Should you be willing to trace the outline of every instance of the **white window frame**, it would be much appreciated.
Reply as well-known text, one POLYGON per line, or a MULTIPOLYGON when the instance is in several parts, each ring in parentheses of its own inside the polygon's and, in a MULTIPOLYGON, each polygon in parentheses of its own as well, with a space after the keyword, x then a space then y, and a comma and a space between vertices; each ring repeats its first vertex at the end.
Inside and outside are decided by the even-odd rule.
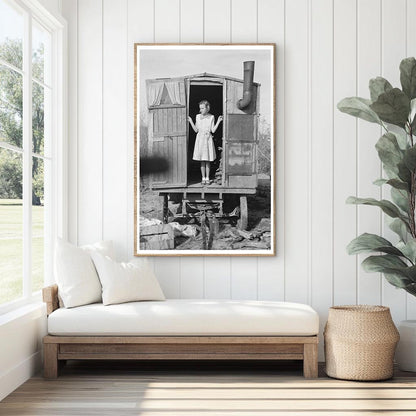
POLYGON ((68 187, 67 160, 67 77, 67 23, 63 18, 52 13, 46 9, 36 0, 14 0, 15 4, 23 10, 25 22, 24 26, 23 53, 25 57, 22 70, 23 78, 23 150, 11 145, 4 144, 0 147, 23 153, 23 277, 23 296, 13 301, 0 305, 0 315, 34 302, 39 302, 41 298, 41 291, 32 293, 32 171, 32 158, 34 154, 32 150, 32 62, 31 55, 32 19, 36 20, 51 33, 51 105, 50 153, 51 165, 50 178, 44 178, 50 180, 50 196, 48 216, 50 223, 45 223, 44 227, 49 236, 45 239, 44 256, 45 260, 44 279, 44 286, 54 283, 53 262, 54 243, 57 237, 66 239, 68 235, 67 191, 68 187))

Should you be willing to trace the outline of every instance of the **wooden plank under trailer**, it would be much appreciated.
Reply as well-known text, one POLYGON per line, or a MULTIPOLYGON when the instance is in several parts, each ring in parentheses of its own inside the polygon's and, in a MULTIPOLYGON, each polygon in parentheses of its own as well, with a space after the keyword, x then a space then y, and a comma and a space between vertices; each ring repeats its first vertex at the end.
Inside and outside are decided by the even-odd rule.
POLYGON ((239 229, 246 230, 248 225, 248 214, 247 195, 256 195, 256 189, 223 188, 223 187, 191 187, 186 188, 178 188, 166 190, 159 190, 159 195, 162 200, 162 220, 166 225, 169 219, 168 200, 170 194, 181 195, 182 209, 181 213, 175 215, 175 218, 192 217, 198 217, 204 212, 210 211, 210 215, 217 218, 224 218, 234 216, 229 214, 225 214, 223 210, 224 196, 228 194, 236 195, 240 194, 240 217, 237 224, 239 229), (199 210, 199 213, 189 213, 186 207, 193 204, 196 205, 193 209, 199 210), (218 209, 218 213, 212 213, 213 209, 218 209))

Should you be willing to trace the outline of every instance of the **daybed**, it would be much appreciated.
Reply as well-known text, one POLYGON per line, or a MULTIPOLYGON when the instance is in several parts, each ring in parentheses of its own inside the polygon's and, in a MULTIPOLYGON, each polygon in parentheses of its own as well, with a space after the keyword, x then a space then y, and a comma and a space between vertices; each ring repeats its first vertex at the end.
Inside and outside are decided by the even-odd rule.
POLYGON ((59 308, 58 287, 54 285, 43 289, 43 299, 47 303, 48 323, 48 335, 44 337, 44 378, 57 378, 59 366, 69 359, 190 359, 206 359, 229 360, 235 359, 278 360, 303 360, 304 377, 309 378, 316 378, 318 373, 317 352, 319 321, 317 313, 309 306, 296 303, 265 301, 209 300, 177 300, 134 302, 104 306, 101 302, 72 308, 59 308))

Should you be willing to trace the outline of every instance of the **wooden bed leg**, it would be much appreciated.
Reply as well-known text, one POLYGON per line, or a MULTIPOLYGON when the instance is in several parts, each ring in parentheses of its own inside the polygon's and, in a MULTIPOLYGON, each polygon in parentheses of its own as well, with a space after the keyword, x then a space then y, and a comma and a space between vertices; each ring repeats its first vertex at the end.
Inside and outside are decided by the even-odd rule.
POLYGON ((303 367, 304 377, 308 379, 318 378, 318 345, 314 343, 304 343, 304 352, 303 367))
POLYGON ((53 379, 58 377, 58 344, 50 343, 44 343, 44 374, 44 378, 53 379))

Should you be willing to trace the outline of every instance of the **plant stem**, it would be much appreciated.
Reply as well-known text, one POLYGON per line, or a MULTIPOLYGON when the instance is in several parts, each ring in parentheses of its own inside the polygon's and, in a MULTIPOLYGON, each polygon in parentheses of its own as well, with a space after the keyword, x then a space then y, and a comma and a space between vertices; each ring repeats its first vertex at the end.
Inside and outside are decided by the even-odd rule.
MULTIPOLYGON (((416 233, 415 214, 415 210, 416 188, 416 172, 412 170, 411 175, 411 185, 409 199, 409 217, 410 221, 411 233, 413 238, 416 238, 416 233)), ((409 132, 411 145, 413 148, 413 133, 411 124, 409 122, 409 132)))

